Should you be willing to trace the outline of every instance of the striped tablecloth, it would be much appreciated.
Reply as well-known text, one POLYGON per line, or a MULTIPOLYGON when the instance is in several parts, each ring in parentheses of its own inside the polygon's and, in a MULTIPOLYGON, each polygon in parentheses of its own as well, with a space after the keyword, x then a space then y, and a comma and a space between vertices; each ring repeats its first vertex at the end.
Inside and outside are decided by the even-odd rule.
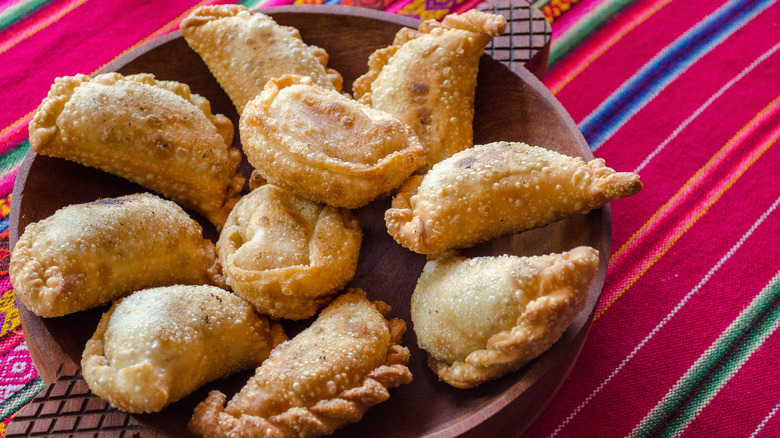
MULTIPOLYGON (((595 154, 617 170, 639 172, 645 188, 639 195, 613 202, 612 256, 604 290, 588 340, 569 378, 525 436, 534 437, 688 436, 693 437, 780 437, 780 430, 780 286, 780 126, 780 4, 770 0, 538 0, 533 3, 552 22, 553 38, 549 69, 544 81, 579 125, 595 154)), ((0 434, 15 412, 44 387, 29 358, 14 305, 14 294, 7 277, 9 197, 20 161, 28 148, 26 124, 56 76, 93 72, 132 48, 173 30, 194 7, 221 1, 168 0, 163 2, 78 0, 0 0, 0 216, 0 396, 0 434)), ((335 0, 326 2, 374 8, 426 19, 476 7, 480 0, 335 0)), ((242 1, 251 8, 292 3, 288 0, 242 1)))

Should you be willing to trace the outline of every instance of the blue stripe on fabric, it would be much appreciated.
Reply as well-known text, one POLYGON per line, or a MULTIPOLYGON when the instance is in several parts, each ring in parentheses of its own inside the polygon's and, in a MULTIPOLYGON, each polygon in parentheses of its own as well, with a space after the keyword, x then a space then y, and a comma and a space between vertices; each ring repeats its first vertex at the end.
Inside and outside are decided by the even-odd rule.
POLYGON ((659 53, 603 102, 578 125, 593 151, 598 148, 644 106, 693 64, 772 4, 777 0, 734 0, 725 4, 701 22, 685 33, 659 53))

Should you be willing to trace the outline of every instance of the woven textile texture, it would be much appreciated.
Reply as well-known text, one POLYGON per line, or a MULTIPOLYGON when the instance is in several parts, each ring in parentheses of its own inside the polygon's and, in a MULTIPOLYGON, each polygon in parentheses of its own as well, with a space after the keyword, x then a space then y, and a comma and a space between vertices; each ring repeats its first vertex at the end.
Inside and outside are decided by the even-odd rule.
MULTIPOLYGON (((552 24, 553 42, 544 83, 570 113, 595 153, 616 170, 639 172, 645 188, 638 195, 612 203, 612 253, 607 278, 587 342, 568 379, 524 437, 665 437, 780 437, 780 257, 780 83, 780 3, 768 0, 538 0, 532 2, 552 24)), ((19 164, 28 148, 26 125, 56 76, 95 72, 121 54, 174 29, 195 6, 225 2, 184 0, 107 2, 98 0, 0 0, 0 215, 0 436, 14 413, 44 388, 27 352, 8 276, 8 220, 10 197, 19 164)), ((298 3, 342 4, 379 9, 427 20, 476 7, 480 0, 294 0, 298 3)), ((250 9, 289 4, 291 0, 242 1, 250 9)))

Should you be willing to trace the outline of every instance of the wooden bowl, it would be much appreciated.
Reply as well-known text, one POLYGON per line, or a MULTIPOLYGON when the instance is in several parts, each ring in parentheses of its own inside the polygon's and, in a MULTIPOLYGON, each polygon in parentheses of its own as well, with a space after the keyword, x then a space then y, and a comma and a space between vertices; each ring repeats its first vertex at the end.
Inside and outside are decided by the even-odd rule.
MULTIPOLYGON (((590 245, 600 251, 600 268, 591 286, 586 306, 562 337, 550 350, 517 372, 470 390, 459 390, 440 382, 426 364, 426 354, 417 348, 410 318, 410 297, 426 259, 397 245, 386 231, 383 216, 391 201, 384 198, 356 211, 365 234, 358 270, 351 285, 366 289, 370 299, 381 299, 391 304, 394 316, 405 319, 409 329, 404 339, 412 354, 409 366, 415 378, 411 384, 391 390, 391 399, 369 410, 364 419, 335 433, 337 437, 484 436, 517 436, 540 413, 572 368, 587 334, 606 274, 610 243, 610 215, 607 207, 535 230, 489 242, 467 250, 467 255, 512 253, 530 255, 564 251, 579 245, 590 245)), ((523 70, 516 74, 488 56, 482 56, 475 102, 474 139, 476 144, 502 140, 520 141, 549 148, 570 155, 593 159, 590 149, 568 114, 532 73, 523 70)), ((278 22, 298 28, 305 42, 325 48, 330 55, 330 64, 344 76, 344 90, 351 91, 352 82, 367 70, 367 58, 374 50, 390 44, 396 31, 403 26, 417 28, 417 20, 367 9, 320 5, 313 7, 283 7, 264 10, 278 22)), ((114 176, 64 160, 28 153, 20 170, 13 193, 10 232, 12 246, 28 223, 46 218, 62 206, 145 190, 138 186, 114 176)), ((177 32, 138 48, 103 69, 127 74, 149 72, 158 78, 181 81, 211 101, 213 111, 229 116, 238 127, 236 110, 198 56, 177 32)), ((41 319, 18 303, 26 338, 39 373, 48 384, 57 379, 60 366, 78 364, 85 344, 93 332, 105 307, 59 318, 41 319)), ((182 436, 193 407, 215 387, 232 396, 252 374, 251 370, 211 384, 154 415, 133 415, 133 422, 145 425, 147 436, 182 436)), ((201 220, 208 238, 217 239, 216 230, 201 220)), ((286 325, 293 334, 307 322, 286 325)), ((240 147, 237 132, 234 145, 240 147)))

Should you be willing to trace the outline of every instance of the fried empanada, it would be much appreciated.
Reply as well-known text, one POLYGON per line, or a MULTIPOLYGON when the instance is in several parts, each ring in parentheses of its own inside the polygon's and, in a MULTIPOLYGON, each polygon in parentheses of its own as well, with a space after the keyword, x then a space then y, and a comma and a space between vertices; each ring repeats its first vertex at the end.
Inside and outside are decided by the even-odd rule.
POLYGON ((351 280, 355 272, 361 245, 362 233, 357 219, 347 210, 319 204, 296 195, 288 190, 266 183, 255 189, 238 202, 228 218, 217 243, 217 252, 227 283, 235 293, 250 302, 257 311, 275 318, 302 319, 313 316, 319 308, 330 302, 335 294, 351 280))
POLYGON ((201 57, 234 104, 240 116, 246 104, 260 93, 269 79, 287 74, 297 74, 311 77, 315 83, 326 88, 341 91, 342 76, 333 69, 327 68, 328 54, 324 49, 303 43, 298 30, 292 27, 278 25, 272 18, 261 13, 253 13, 242 5, 213 5, 196 8, 180 25, 185 40, 201 57))
POLYGON ((167 405, 180 399, 207 383, 238 371, 259 366, 269 355, 273 347, 287 339, 280 325, 256 314, 248 303, 236 296, 217 287, 205 285, 195 286, 176 285, 139 291, 117 302, 103 316, 92 338, 87 342, 81 363, 84 378, 92 392, 121 410, 133 413, 157 412, 167 405))
POLYGON ((159 81, 149 74, 138 74, 124 77, 118 73, 107 73, 91 78, 85 75, 57 78, 45 100, 40 104, 29 126, 29 139, 32 149, 39 154, 64 158, 114 174, 146 187, 200 213, 216 225, 220 225, 237 199, 246 180, 238 171, 242 158, 239 150, 231 147, 234 126, 226 116, 211 113, 210 104, 205 98, 191 92, 187 85, 172 81, 159 81))
POLYGON ((388 389, 411 382, 412 377, 406 365, 409 359, 409 350, 399 344, 406 328, 404 322, 398 319, 385 320, 390 307, 381 302, 370 303, 362 290, 353 289, 340 296, 324 310, 313 324, 289 341, 276 348, 248 382, 225 406, 226 395, 214 390, 197 406, 189 425, 192 432, 205 436, 256 437, 317 437, 333 433, 336 429, 359 420, 370 407, 388 399, 388 389))
POLYGON ((269 182, 286 188, 304 197, 336 207, 357 208, 388 194, 403 183, 424 161, 424 152, 417 137, 408 125, 387 114, 312 83, 310 78, 292 75, 288 75, 268 81, 261 95, 247 105, 240 119, 239 126, 242 145, 250 163, 269 182))
POLYGON ((467 258, 452 256, 443 257, 427 263, 412 296, 411 316, 419 347, 429 353, 429 365, 441 380, 457 388, 470 388, 518 369, 548 349, 558 340, 574 318, 584 307, 590 282, 594 276, 599 262, 598 251, 589 247, 579 247, 565 253, 531 257, 510 256, 467 258))
POLYGON ((9 274, 17 297, 35 314, 44 317, 56 317, 102 305, 141 288, 157 286, 210 283, 217 278, 214 244, 202 236, 202 228, 175 203, 147 193, 143 193, 64 207, 45 219, 28 225, 16 244, 10 259, 9 274))
POLYGON ((419 136, 425 150, 427 165, 419 169, 418 173, 427 172, 433 165, 457 152, 472 146, 473 142, 473 132, 474 102, 479 60, 491 39, 503 33, 506 25, 506 20, 503 16, 471 10, 463 14, 454 14, 446 16, 441 23, 435 20, 424 21, 419 27, 419 31, 404 28, 397 34, 392 46, 378 50, 371 55, 368 63, 369 71, 354 82, 354 96, 362 102, 394 115, 411 126, 419 136))
POLYGON ((606 166, 603 159, 596 159, 586 163, 583 159, 570 157, 554 151, 521 143, 498 142, 474 147, 461 152, 438 164, 424 176, 417 175, 405 183, 384 215, 388 231, 400 245, 419 253, 431 254, 454 248, 466 247, 504 235, 543 226, 573 214, 583 214, 600 207, 611 200, 627 197, 638 192, 642 186, 637 174, 625 172, 618 173, 606 166))

